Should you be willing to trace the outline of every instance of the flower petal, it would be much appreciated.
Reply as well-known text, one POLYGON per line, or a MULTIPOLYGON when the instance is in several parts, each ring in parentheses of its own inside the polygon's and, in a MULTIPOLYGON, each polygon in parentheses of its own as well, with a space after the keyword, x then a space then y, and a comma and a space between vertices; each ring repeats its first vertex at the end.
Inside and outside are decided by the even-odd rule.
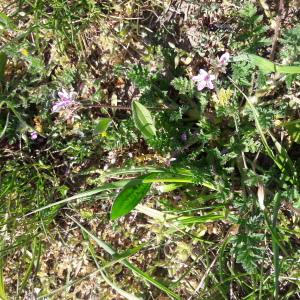
POLYGON ((197 87, 198 91, 202 91, 206 86, 207 85, 206 81, 202 80, 204 81, 199 81, 197 87))
POLYGON ((52 112, 59 112, 60 110, 73 104, 74 101, 73 101, 69 99, 60 101, 54 103, 52 108, 52 112))
POLYGON ((74 92, 69 92, 64 89, 61 90, 63 91, 58 92, 58 96, 61 100, 65 101, 68 100, 74 100, 74 99, 76 95, 76 93, 74 92))
POLYGON ((32 131, 30 134, 31 138, 31 140, 34 140, 38 138, 38 135, 36 131, 32 131))
POLYGON ((70 97, 69 96, 66 92, 58 92, 58 95, 60 99, 64 101, 69 100, 70 97))
POLYGON ((192 80, 196 82, 200 80, 201 80, 201 79, 199 75, 195 76, 194 77, 193 75, 192 80))
POLYGON ((212 75, 209 76, 209 80, 211 80, 211 81, 216 79, 216 76, 212 74, 212 75))
POLYGON ((200 69, 199 71, 199 75, 198 75, 200 79, 205 79, 205 76, 206 78, 208 74, 207 71, 203 70, 205 69, 200 69))
POLYGON ((53 113, 58 112, 60 111, 61 107, 61 106, 56 103, 52 106, 52 111, 53 113))
POLYGON ((223 65, 227 65, 229 61, 230 57, 230 54, 227 52, 225 52, 219 59, 220 64, 223 65))
POLYGON ((213 83, 212 83, 211 79, 209 79, 206 81, 206 85, 209 89, 213 89, 214 87, 213 83))

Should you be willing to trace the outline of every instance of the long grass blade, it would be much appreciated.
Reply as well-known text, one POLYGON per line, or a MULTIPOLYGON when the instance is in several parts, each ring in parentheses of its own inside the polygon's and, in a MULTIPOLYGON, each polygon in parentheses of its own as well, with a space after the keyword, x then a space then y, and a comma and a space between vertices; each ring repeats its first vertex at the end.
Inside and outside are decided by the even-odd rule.
MULTIPOLYGON (((275 274, 274 279, 275 288, 274 291, 274 296, 275 300, 279 299, 279 280, 280 270, 279 251, 279 246, 276 241, 272 235, 272 239, 273 257, 275 274)), ((274 231, 277 231, 277 226, 276 228, 277 222, 278 213, 280 206, 280 194, 276 192, 274 199, 273 217, 272 222, 272 226, 274 231)))
POLYGON ((229 76, 228 78, 242 94, 246 100, 253 114, 254 119, 257 130, 261 138, 263 144, 268 155, 274 162, 283 174, 285 174, 287 179, 293 184, 298 185, 298 177, 297 172, 291 160, 288 155, 286 150, 282 147, 269 131, 267 131, 268 134, 272 139, 275 144, 276 149, 278 152, 279 156, 276 156, 268 144, 266 137, 262 128, 259 121, 259 115, 257 110, 253 104, 245 94, 236 84, 229 76))
POLYGON ((5 124, 1 133, 0 134, 0 139, 3 137, 7 129, 9 122, 9 118, 10 114, 8 113, 7 115, 5 124))
POLYGON ((110 285, 113 289, 119 293, 120 295, 129 300, 142 300, 142 298, 139 298, 134 295, 127 292, 122 289, 116 284, 109 279, 104 273, 104 272, 100 270, 100 273, 105 282, 110 285))
MULTIPOLYGON (((3 300, 7 300, 9 299, 5 291, 4 279, 3 270, 4 261, 3 257, 0 257, 0 299, 3 300)), ((0 247, 1 250, 2 246, 2 244, 0 247)))
POLYGON ((90 197, 98 194, 104 191, 119 189, 125 186, 129 181, 130 180, 121 180, 114 183, 111 183, 105 184, 101 187, 88 191, 76 194, 76 195, 67 198, 45 206, 32 211, 23 216, 25 217, 39 212, 40 212, 55 206, 64 204, 73 201, 81 199, 82 202, 84 198, 86 201, 90 197))
MULTIPOLYGON (((180 300, 180 297, 174 292, 153 278, 148 274, 144 272, 137 267, 131 263, 126 259, 125 259, 119 262, 128 268, 135 274, 142 279, 146 280, 147 281, 155 286, 173 298, 177 300, 180 300)), ((112 255, 116 254, 116 251, 108 245, 98 238, 84 227, 77 221, 73 218, 69 216, 82 230, 102 248, 108 253, 112 255)))

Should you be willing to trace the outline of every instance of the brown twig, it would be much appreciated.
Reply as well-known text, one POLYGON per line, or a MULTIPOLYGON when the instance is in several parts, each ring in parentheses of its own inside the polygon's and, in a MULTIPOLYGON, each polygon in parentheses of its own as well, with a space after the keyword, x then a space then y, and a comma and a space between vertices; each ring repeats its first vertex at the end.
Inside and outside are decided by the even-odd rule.
POLYGON ((272 60, 273 61, 275 57, 275 53, 278 41, 278 39, 280 35, 281 27, 281 23, 282 17, 284 10, 284 0, 280 0, 278 8, 278 14, 277 14, 275 26, 273 39, 272 42, 272 47, 270 56, 270 60, 272 60))
POLYGON ((82 106, 81 109, 99 108, 113 109, 124 110, 129 110, 133 109, 129 106, 115 105, 101 104, 97 104, 99 105, 92 105, 86 106, 82 106))
MULTIPOLYGON (((127 106, 117 105, 116 106, 112 105, 102 104, 97 104, 99 105, 95 105, 81 106, 80 109, 100 108, 112 109, 125 110, 132 110, 132 108, 131 106, 127 106)), ((150 110, 158 111, 165 110, 175 110, 175 108, 167 107, 146 107, 150 110)))

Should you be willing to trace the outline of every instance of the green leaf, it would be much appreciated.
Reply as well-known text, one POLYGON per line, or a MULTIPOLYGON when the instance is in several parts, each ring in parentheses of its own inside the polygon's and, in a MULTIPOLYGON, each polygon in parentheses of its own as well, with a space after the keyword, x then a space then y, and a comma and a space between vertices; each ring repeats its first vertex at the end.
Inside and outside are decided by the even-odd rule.
MULTIPOLYGON (((174 184, 191 183, 196 183, 194 177, 190 176, 190 174, 184 175, 186 174, 179 174, 180 170, 179 169, 177 175, 170 173, 166 172, 162 172, 162 173, 158 175, 163 175, 161 176, 157 176, 153 178, 147 178, 143 179, 143 183, 170 183, 174 184)), ((197 183, 209 188, 213 190, 217 190, 217 187, 211 182, 207 180, 199 180, 201 181, 197 181, 197 183)))
POLYGON ((111 118, 101 118, 98 123, 95 127, 95 132, 98 134, 102 134, 100 133, 106 132, 112 120, 111 118))
POLYGON ((253 64, 255 65, 265 74, 273 72, 284 74, 299 74, 300 72, 300 66, 294 65, 290 66, 286 65, 287 66, 276 64, 269 60, 259 56, 252 54, 247 54, 247 55, 253 64))
POLYGON ((180 176, 181 177, 176 176, 173 174, 169 175, 168 173, 165 174, 170 176, 165 177, 167 176, 156 178, 146 178, 141 181, 144 183, 154 183, 152 182, 159 183, 194 183, 194 179, 190 177, 186 177, 180 176))
POLYGON ((201 223, 205 223, 217 221, 226 219, 225 218, 225 214, 215 214, 211 213, 203 216, 185 216, 177 218, 177 222, 183 225, 187 225, 201 223))
POLYGON ((140 103, 136 101, 133 101, 132 103, 133 119, 136 127, 140 130, 146 140, 154 137, 155 135, 156 137, 156 130, 153 119, 150 112, 145 106, 140 103))
POLYGON ((266 59, 256 55, 252 54, 251 54, 246 55, 250 58, 251 62, 255 65, 264 73, 269 73, 274 72, 276 71, 275 64, 269 60, 266 59))
POLYGON ((300 72, 300 66, 293 66, 295 65, 290 66, 286 66, 276 65, 276 71, 277 73, 288 74, 299 74, 300 72))
POLYGON ((146 195, 151 187, 152 183, 143 183, 143 180, 147 178, 152 178, 157 174, 146 174, 148 175, 143 175, 137 178, 130 181, 123 189, 117 197, 114 202, 111 211, 111 219, 114 220, 120 217, 125 215, 135 208, 138 204, 146 195))
POLYGON ((169 184, 164 184, 160 185, 160 192, 165 193, 170 192, 179 188, 183 186, 183 184, 181 183, 173 183, 169 184))
POLYGON ((1 12, 0 13, 0 25, 1 25, 8 29, 13 29, 14 27, 13 21, 8 16, 1 12))
POLYGON ((287 122, 282 125, 287 129, 288 133, 291 137, 293 141, 300 144, 300 120, 294 120, 296 121, 287 122))
POLYGON ((172 80, 171 85, 180 93, 178 94, 186 95, 192 98, 195 93, 195 85, 192 80, 189 79, 185 77, 180 77, 172 80))
POLYGON ((5 73, 5 69, 7 61, 7 55, 3 52, 1 52, 0 55, 0 83, 3 82, 4 82, 5 76, 4 78, 5 73))

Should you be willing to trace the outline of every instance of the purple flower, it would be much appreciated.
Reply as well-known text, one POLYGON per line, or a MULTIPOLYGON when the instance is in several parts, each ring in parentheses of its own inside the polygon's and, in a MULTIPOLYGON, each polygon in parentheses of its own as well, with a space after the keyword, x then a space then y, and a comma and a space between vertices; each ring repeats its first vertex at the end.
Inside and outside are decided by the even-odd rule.
POLYGON ((67 100, 63 101, 59 101, 54 103, 52 108, 52 112, 55 113, 56 113, 70 106, 73 102, 70 100, 67 100))
POLYGON ((61 100, 54 103, 52 107, 52 113, 56 113, 71 106, 77 103, 74 101, 75 95, 75 93, 73 92, 67 92, 67 91, 63 89, 62 92, 58 92, 58 95, 61 100))
POLYGON ((38 136, 38 133, 36 131, 32 131, 30 134, 31 141, 32 140, 36 140, 38 136))
POLYGON ((216 79, 215 75, 212 75, 207 72, 203 69, 200 69, 199 71, 199 75, 192 77, 192 80, 196 82, 197 83, 197 87, 198 91, 201 91, 206 87, 213 90, 214 86, 212 81, 216 79))
POLYGON ((187 134, 185 132, 181 134, 181 140, 183 141, 187 141, 187 134))
POLYGON ((219 59, 219 63, 221 66, 225 66, 229 63, 230 55, 228 52, 225 52, 219 59))
POLYGON ((74 101, 74 100, 76 93, 72 92, 68 92, 64 89, 62 89, 62 92, 58 92, 58 95, 61 100, 65 101, 69 100, 70 101, 74 101))

